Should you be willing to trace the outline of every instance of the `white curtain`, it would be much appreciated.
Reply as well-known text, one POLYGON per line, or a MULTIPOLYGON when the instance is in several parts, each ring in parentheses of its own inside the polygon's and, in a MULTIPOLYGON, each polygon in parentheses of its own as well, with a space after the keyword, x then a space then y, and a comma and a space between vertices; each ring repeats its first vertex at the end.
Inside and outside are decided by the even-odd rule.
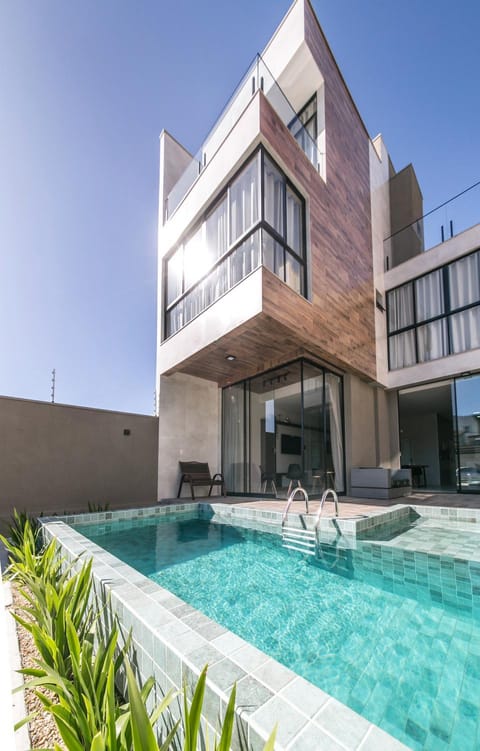
POLYGON ((412 284, 409 283, 388 293, 388 303, 389 331, 392 332, 414 323, 413 310, 413 291, 412 284))
POLYGON ((413 329, 389 338, 390 369, 392 370, 409 366, 415 364, 416 360, 415 347, 415 333, 413 329))
POLYGON ((290 188, 287 188, 287 243, 297 254, 302 255, 303 236, 302 217, 302 205, 299 199, 290 188))
POLYGON ((283 238, 284 234, 284 205, 285 183, 283 176, 266 157, 264 163, 264 183, 265 205, 265 219, 283 238))
POLYGON ((213 263, 227 251, 228 247, 227 216, 227 201, 226 196, 217 207, 210 213, 205 222, 206 242, 206 246, 209 259, 213 263))
POLYGON ((416 312, 417 322, 424 321, 444 313, 442 272, 438 270, 416 280, 415 284, 416 312))
POLYGON ((445 318, 417 328, 418 359, 419 362, 423 362, 437 359, 448 354, 447 328, 445 318))
POLYGON ((255 224, 259 219, 259 155, 253 160, 234 182, 229 190, 230 202, 230 242, 233 243, 255 224))
POLYGON ((223 393, 223 471, 227 489, 232 492, 241 492, 245 491, 244 484, 244 392, 243 384, 226 388, 223 393))
POLYGON ((472 303, 480 301, 480 253, 476 252, 448 266, 450 293, 450 306, 452 310, 472 303))
POLYGON ((326 407, 328 410, 330 426, 330 438, 331 444, 333 465, 335 474, 335 489, 341 493, 344 489, 343 440, 342 424, 340 378, 333 374, 325 373, 326 395, 326 407))
POLYGON ((451 335, 452 349, 454 353, 458 353, 473 349, 480 347, 480 306, 455 314, 450 317, 451 335))

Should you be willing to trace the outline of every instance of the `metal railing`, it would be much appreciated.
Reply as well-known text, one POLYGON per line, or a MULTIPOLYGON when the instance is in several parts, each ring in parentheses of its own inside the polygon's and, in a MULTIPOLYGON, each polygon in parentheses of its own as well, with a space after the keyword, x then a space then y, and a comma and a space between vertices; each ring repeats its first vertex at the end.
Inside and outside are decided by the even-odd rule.
POLYGON ((320 503, 319 508, 316 515, 315 524, 315 533, 317 534, 320 523, 321 516, 323 511, 324 505, 329 495, 333 496, 335 507, 335 515, 338 519, 339 514, 338 511, 338 497, 336 491, 330 488, 325 490, 322 496, 320 503))
POLYGON ((300 492, 304 497, 305 502, 306 506, 306 513, 308 516, 309 510, 309 500, 308 495, 305 489, 301 487, 296 487, 290 494, 287 500, 287 502, 282 518, 282 527, 284 526, 288 513, 288 511, 294 499, 296 494, 300 492))

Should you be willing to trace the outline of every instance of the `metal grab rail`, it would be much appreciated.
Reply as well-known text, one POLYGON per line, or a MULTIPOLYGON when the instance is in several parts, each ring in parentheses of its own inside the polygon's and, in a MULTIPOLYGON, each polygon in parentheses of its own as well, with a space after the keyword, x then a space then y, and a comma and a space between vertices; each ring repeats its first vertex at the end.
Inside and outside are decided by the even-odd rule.
POLYGON ((333 498, 335 505, 335 516, 338 517, 338 497, 334 489, 329 488, 325 490, 322 496, 319 507, 316 516, 314 531, 317 532, 320 523, 320 519, 326 499, 331 494, 333 498))
POLYGON ((308 516, 309 510, 309 502, 308 495, 305 489, 301 487, 297 487, 292 491, 287 500, 287 502, 282 518, 282 527, 283 527, 287 516, 289 508, 296 494, 296 493, 300 492, 304 497, 306 505, 306 512, 308 516))

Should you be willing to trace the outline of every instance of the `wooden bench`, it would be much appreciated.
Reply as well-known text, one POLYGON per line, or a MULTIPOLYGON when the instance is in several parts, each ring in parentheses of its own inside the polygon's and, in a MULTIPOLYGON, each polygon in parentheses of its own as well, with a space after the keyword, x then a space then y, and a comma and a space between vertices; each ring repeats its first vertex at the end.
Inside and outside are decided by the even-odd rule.
POLYGON ((188 483, 190 487, 192 499, 195 500, 194 487, 209 487, 209 491, 208 496, 210 496, 214 486, 221 486, 221 495, 225 495, 225 489, 224 478, 221 473, 217 473, 212 477, 210 472, 208 463, 197 462, 195 461, 187 462, 179 461, 181 476, 177 497, 178 499, 181 493, 182 487, 184 483, 188 483))

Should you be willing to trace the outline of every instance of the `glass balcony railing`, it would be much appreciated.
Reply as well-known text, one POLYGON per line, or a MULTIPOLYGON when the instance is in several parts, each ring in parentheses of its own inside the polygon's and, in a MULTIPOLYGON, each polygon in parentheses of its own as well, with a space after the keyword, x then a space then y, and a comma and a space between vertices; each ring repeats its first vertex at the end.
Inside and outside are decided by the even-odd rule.
POLYGON ((205 166, 213 157, 257 91, 261 90, 275 110, 282 121, 289 129, 316 169, 320 171, 321 155, 316 142, 304 127, 290 103, 271 73, 260 55, 257 55, 226 105, 216 123, 182 175, 167 197, 166 208, 166 218, 170 217, 176 209, 205 166))
POLYGON ((396 266, 414 256, 427 251, 451 238, 478 223, 480 216, 480 181, 460 193, 426 214, 411 224, 403 228, 389 237, 384 242, 385 257, 387 260, 387 270, 396 266))

